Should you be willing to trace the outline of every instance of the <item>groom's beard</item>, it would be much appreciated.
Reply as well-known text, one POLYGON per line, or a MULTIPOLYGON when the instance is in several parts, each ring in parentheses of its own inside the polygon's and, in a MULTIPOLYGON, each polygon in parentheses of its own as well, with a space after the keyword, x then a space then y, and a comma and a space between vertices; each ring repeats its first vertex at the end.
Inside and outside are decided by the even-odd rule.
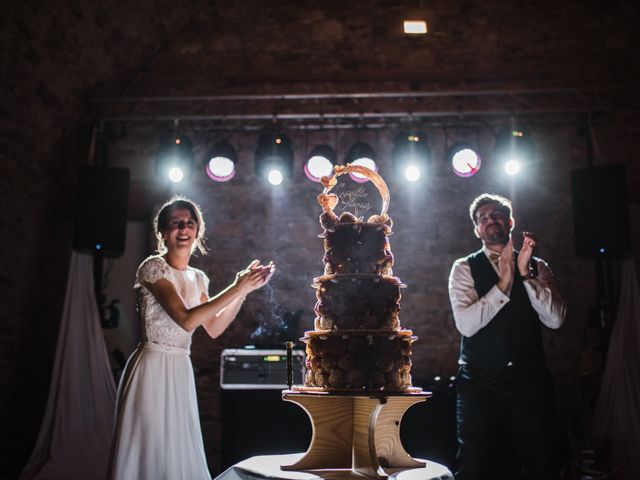
POLYGON ((508 242, 509 238, 509 232, 507 231, 499 225, 496 225, 497 228, 493 228, 489 227, 486 232, 487 241, 486 243, 495 245, 499 244, 504 245, 508 242))

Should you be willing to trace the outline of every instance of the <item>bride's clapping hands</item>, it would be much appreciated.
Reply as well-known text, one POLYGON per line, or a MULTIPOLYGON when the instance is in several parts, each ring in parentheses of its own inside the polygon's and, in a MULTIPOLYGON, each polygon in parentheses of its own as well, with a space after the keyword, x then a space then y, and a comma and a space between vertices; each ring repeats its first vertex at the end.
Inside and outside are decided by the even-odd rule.
POLYGON ((253 266, 253 270, 260 270, 263 277, 264 282, 263 285, 269 282, 275 271, 275 265, 273 261, 270 261, 269 264, 265 265, 261 265, 259 264, 254 267, 253 266))
POLYGON ((275 271, 275 266, 272 261, 266 265, 262 265, 259 260, 253 260, 247 267, 247 268, 237 273, 236 277, 235 284, 242 293, 242 294, 246 295, 262 287, 267 284, 275 271))

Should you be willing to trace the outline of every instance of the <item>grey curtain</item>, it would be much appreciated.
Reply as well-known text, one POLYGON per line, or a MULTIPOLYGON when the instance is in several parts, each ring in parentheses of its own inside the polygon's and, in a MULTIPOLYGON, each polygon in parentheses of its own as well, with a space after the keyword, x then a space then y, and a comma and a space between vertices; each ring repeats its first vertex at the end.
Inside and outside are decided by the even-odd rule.
POLYGON ((609 438, 612 443, 613 465, 617 470, 615 480, 640 480, 640 463, 639 459, 640 449, 640 294, 633 259, 627 259, 622 266, 620 301, 616 319, 611 335, 606 365, 601 388, 592 421, 594 435, 609 438))
POLYGON ((95 300, 93 276, 93 256, 72 252, 68 281, 47 405, 37 441, 31 456, 19 479, 24 480, 36 479, 103 480, 106 474, 112 432, 116 389, 107 354, 95 300))

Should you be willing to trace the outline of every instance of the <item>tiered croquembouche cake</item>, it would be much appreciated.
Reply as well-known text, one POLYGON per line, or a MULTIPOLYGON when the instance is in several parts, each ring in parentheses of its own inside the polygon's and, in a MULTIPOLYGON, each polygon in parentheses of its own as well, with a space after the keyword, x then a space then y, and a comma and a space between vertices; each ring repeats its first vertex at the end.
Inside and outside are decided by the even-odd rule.
POLYGON ((416 339, 410 330, 401 329, 399 316, 402 282, 392 274, 393 258, 388 237, 392 234, 392 221, 388 215, 389 193, 384 180, 375 172, 365 167, 350 164, 343 166, 335 166, 332 174, 322 179, 325 190, 317 197, 323 211, 320 217, 324 241, 324 275, 313 280, 317 298, 314 330, 305 333, 307 372, 303 389, 313 391, 367 391, 418 392, 422 390, 411 386, 411 356, 412 344, 416 339), (348 172, 368 177, 377 188, 382 198, 382 212, 365 220, 349 212, 343 212, 339 217, 333 211, 339 202, 338 196, 329 192, 337 183, 337 177, 348 172))

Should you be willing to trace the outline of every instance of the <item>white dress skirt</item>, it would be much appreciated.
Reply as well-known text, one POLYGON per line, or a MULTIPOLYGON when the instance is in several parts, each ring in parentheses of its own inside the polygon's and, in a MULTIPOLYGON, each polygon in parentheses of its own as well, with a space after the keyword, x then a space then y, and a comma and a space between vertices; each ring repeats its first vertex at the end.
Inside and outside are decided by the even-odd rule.
POLYGON ((112 480, 211 480, 207 466, 199 418, 193 370, 190 357, 191 332, 186 332, 171 319, 141 282, 153 283, 160 278, 166 278, 172 282, 188 308, 201 303, 201 298, 208 288, 208 280, 204 273, 190 267, 185 272, 171 268, 162 257, 154 256, 144 261, 138 269, 136 287, 138 291, 138 306, 143 334, 143 341, 129 358, 118 389, 115 427, 108 478, 112 480))

